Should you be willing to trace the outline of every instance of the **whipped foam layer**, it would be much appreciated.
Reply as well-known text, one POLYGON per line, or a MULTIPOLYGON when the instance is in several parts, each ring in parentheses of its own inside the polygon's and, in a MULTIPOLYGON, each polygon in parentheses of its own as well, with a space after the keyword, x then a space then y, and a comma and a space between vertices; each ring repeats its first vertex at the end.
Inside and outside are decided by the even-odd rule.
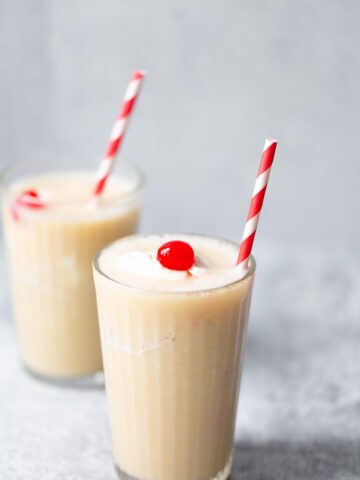
POLYGON ((180 271, 168 269, 161 265, 157 258, 157 252, 148 252, 131 251, 120 254, 119 257, 115 260, 118 268, 123 272, 130 275, 147 278, 154 280, 167 281, 171 282, 185 280, 187 277, 192 276, 198 277, 206 274, 208 269, 200 258, 196 258, 195 266, 186 271, 180 271))
POLYGON ((227 241, 193 235, 173 235, 149 235, 145 236, 137 235, 119 240, 102 251, 97 260, 97 265, 102 273, 116 281, 132 287, 153 290, 162 290, 180 292, 204 290, 221 287, 232 283, 244 277, 248 273, 235 267, 238 250, 238 245, 227 241), (157 258, 157 249, 170 240, 181 240, 190 244, 195 252, 195 265, 187 271, 171 270, 161 265, 157 258))
POLYGON ((43 174, 36 176, 26 177, 13 183, 9 188, 8 203, 13 203, 18 195, 25 191, 30 190, 36 191, 40 199, 46 206, 46 208, 38 209, 23 208, 22 216, 27 215, 41 220, 42 217, 61 218, 71 219, 71 217, 87 219, 88 217, 103 215, 105 209, 111 215, 113 210, 119 211, 122 204, 127 209, 126 201, 134 191, 137 181, 135 177, 131 180, 127 178, 123 178, 113 174, 109 179, 106 188, 100 198, 95 203, 92 194, 96 180, 93 172, 83 171, 70 171, 67 173, 62 172, 56 173, 43 174))

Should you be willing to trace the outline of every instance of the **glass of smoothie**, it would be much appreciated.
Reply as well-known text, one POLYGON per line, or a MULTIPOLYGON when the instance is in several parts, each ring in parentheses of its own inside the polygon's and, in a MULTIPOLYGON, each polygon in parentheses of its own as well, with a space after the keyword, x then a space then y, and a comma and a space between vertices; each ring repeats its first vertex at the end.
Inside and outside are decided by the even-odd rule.
POLYGON ((91 266, 95 253, 106 244, 117 238, 134 233, 137 227, 144 176, 135 168, 119 162, 102 195, 95 199, 91 197, 96 181, 91 171, 58 169, 52 172, 47 169, 30 167, 26 170, 8 175, 2 199, 2 211, 4 231, 10 270, 14 314, 22 359, 27 370, 44 379, 75 384, 89 383, 102 368, 102 360, 99 336, 96 305, 91 266), (23 192, 27 192, 30 202, 21 202, 23 192))
POLYGON ((94 274, 99 316, 102 349, 115 463, 120 478, 144 480, 189 480, 226 479, 230 473, 238 395, 248 316, 255 269, 254 259, 250 257, 248 269, 235 268, 239 247, 230 241, 195 235, 134 235, 115 242, 101 251, 94 259, 94 274))

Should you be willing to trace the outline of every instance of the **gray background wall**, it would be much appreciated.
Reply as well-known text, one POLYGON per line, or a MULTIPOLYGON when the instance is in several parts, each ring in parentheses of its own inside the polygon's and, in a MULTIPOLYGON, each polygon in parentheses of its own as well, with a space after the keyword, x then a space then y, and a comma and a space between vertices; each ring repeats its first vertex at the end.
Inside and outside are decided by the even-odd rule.
POLYGON ((129 77, 134 69, 145 68, 149 75, 120 159, 135 162, 145 170, 148 180, 142 228, 147 231, 180 230, 217 234, 235 239, 240 237, 264 139, 268 135, 280 141, 256 246, 259 260, 310 251, 356 252, 360 237, 357 219, 358 149, 358 125, 360 69, 358 16, 360 9, 358 1, 309 0, 237 1, 104 0, 100 2, 85 0, 32 0, 22 1, 0 0, 0 163, 17 160, 31 162, 36 158, 47 159, 49 163, 64 162, 95 166, 103 153, 111 125, 117 112, 129 77))

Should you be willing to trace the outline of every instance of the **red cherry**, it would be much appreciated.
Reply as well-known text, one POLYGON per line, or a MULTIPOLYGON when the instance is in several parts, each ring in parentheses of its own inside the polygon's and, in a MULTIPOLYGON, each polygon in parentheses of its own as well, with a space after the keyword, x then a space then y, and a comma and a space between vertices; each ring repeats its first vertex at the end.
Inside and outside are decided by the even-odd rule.
POLYGON ((32 190, 27 190, 23 192, 22 195, 26 195, 36 198, 40 197, 39 196, 37 192, 38 191, 32 190))
POLYGON ((20 220, 19 207, 24 207, 32 209, 43 209, 46 205, 40 198, 36 190, 29 189, 24 191, 17 196, 14 201, 12 206, 10 208, 11 214, 13 218, 16 222, 20 220))
POLYGON ((183 271, 189 270, 195 263, 195 256, 193 248, 187 243, 183 241, 178 240, 174 240, 166 243, 161 246, 158 250, 157 255, 157 259, 164 267, 172 270, 183 271))
POLYGON ((45 207, 45 204, 40 200, 39 195, 35 190, 27 190, 23 192, 16 198, 16 203, 19 205, 31 208, 41 208, 45 207))

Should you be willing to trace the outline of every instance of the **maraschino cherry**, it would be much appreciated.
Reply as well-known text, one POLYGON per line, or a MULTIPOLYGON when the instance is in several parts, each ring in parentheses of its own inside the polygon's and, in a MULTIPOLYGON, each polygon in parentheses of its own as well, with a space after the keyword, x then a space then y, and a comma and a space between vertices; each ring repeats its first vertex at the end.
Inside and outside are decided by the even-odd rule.
POLYGON ((39 194, 34 190, 27 190, 23 192, 16 198, 16 203, 19 205, 32 208, 42 208, 46 205, 40 200, 39 194))
POLYGON ((175 241, 170 241, 162 245, 158 250, 157 255, 157 259, 164 267, 172 270, 181 271, 186 271, 190 269, 195 263, 195 254, 193 248, 187 243, 183 241, 177 240, 173 240, 175 241))
POLYGON ((32 209, 40 209, 46 207, 45 203, 41 200, 37 191, 33 190, 26 190, 21 193, 16 197, 14 202, 10 209, 14 220, 18 222, 20 218, 19 211, 19 207, 24 207, 32 209))

